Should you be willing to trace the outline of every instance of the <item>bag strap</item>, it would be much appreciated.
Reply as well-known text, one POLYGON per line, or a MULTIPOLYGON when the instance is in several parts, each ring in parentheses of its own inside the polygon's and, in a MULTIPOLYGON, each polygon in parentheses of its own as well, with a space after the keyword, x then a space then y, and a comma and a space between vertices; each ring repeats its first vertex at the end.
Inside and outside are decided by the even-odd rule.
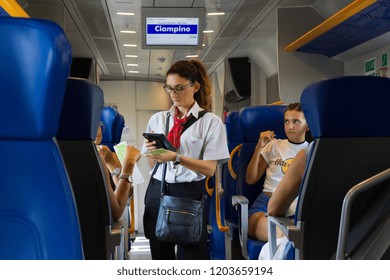
MULTIPOLYGON (((169 122, 170 112, 167 112, 166 122, 165 135, 169 134, 168 133, 169 126, 169 122)), ((157 171, 158 168, 161 163, 160 162, 156 162, 152 173, 151 176, 152 177, 154 176, 157 171)), ((162 181, 164 181, 163 179, 162 181)))
MULTIPOLYGON (((165 187, 164 189, 165 182, 166 170, 167 166, 167 162, 164 162, 163 165, 162 175, 161 184, 161 197, 164 193, 165 187)), ((167 135, 169 130, 169 119, 171 115, 169 111, 168 110, 166 118, 165 135, 167 135)), ((155 169, 157 170, 157 168, 160 163, 157 162, 156 165, 155 169)))
POLYGON ((167 113, 166 119, 165 134, 167 136, 169 132, 169 119, 171 115, 169 111, 167 113))
POLYGON ((183 128, 182 133, 184 133, 184 131, 197 121, 201 118, 207 113, 209 112, 205 110, 198 112, 198 118, 195 118, 192 114, 191 117, 183 124, 183 128))
MULTIPOLYGON (((169 134, 168 133, 169 116, 172 114, 169 112, 168 111, 167 116, 165 123, 165 135, 169 134)), ((154 165, 153 171, 151 176, 150 174, 151 179, 157 171, 157 170, 161 163, 160 162, 156 162, 154 165)))

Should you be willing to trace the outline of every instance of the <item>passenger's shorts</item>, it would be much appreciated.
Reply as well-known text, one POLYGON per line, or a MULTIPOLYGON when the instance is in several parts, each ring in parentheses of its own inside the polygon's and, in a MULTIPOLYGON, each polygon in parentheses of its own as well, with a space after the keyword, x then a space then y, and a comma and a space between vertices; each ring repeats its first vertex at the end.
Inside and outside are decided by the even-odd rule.
POLYGON ((263 192, 259 194, 259 195, 255 201, 252 205, 249 210, 248 217, 257 212, 262 212, 267 213, 268 211, 268 204, 270 197, 263 193, 263 192))

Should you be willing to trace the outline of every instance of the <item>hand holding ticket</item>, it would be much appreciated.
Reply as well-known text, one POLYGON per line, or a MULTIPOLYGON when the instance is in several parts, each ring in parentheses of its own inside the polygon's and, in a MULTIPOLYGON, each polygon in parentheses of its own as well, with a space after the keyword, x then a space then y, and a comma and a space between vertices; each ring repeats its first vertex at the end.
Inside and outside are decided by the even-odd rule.
MULTIPOLYGON (((118 157, 118 158, 122 164, 125 157, 126 151, 126 142, 124 141, 114 146, 114 149, 118 157)), ((141 173, 137 165, 138 164, 135 164, 132 176, 133 178, 133 185, 136 185, 141 183, 144 182, 144 178, 141 173)))

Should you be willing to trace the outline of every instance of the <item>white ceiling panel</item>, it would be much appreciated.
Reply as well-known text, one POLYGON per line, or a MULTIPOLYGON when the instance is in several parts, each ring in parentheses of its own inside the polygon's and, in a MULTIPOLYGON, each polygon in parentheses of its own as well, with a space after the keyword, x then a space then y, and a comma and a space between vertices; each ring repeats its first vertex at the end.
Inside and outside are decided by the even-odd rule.
POLYGON ((181 59, 190 59, 187 55, 198 55, 198 59, 204 62, 210 71, 214 70, 222 63, 225 58, 238 54, 242 56, 248 56, 267 42, 269 48, 270 39, 276 36, 275 10, 280 6, 298 6, 315 4, 320 11, 323 7, 323 14, 327 14, 329 9, 336 10, 340 2, 344 5, 352 0, 332 0, 328 1, 316 0, 180 0, 17 0, 31 17, 47 18, 56 22, 63 27, 72 45, 73 55, 77 57, 94 57, 101 73, 101 79, 157 80, 164 81, 166 72, 172 63, 181 59), (203 48, 198 50, 142 50, 141 17, 141 10, 142 6, 149 7, 205 7, 205 15, 204 30, 212 30, 212 33, 203 34, 203 48), (214 16, 206 15, 211 12, 224 12, 224 15, 214 16), (118 15, 117 12, 130 12, 135 14, 130 16, 118 15), (123 44, 134 44, 138 47, 124 47, 123 44), (136 32, 135 34, 121 33, 122 30, 136 32), (135 55, 138 57, 126 57, 126 55, 135 55), (138 64, 138 66, 130 66, 126 64, 138 64), (138 73, 129 73, 129 71, 138 71, 138 73))

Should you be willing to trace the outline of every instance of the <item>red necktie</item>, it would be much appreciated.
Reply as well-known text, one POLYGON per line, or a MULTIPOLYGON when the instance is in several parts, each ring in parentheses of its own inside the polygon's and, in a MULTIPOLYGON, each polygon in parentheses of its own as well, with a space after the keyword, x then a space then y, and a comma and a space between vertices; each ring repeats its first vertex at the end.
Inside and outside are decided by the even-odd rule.
POLYGON ((180 146, 180 137, 184 127, 184 125, 187 119, 187 117, 180 119, 177 116, 178 110, 176 107, 176 111, 174 117, 174 124, 167 136, 167 138, 171 143, 173 145, 175 149, 178 149, 180 146))

